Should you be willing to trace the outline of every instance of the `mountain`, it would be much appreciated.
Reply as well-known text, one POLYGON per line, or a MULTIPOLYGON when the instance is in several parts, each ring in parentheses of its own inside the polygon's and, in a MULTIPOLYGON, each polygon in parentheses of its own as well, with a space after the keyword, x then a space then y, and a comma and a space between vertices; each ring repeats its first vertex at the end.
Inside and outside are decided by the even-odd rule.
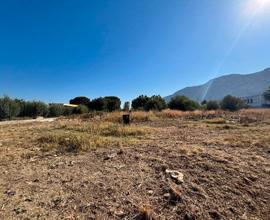
POLYGON ((173 94, 164 98, 167 102, 173 97, 180 95, 186 96, 193 100, 200 102, 204 100, 221 100, 225 96, 230 94, 234 96, 241 97, 256 95, 261 94, 270 86, 270 67, 264 70, 256 73, 248 74, 234 74, 222 76, 211 80, 204 84, 198 86, 188 87, 178 91, 173 94))

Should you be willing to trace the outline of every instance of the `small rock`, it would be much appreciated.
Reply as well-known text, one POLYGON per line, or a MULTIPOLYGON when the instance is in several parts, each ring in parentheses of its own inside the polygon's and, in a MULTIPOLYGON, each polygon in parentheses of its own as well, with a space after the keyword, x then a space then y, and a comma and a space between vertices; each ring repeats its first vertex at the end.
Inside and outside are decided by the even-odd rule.
POLYGON ((165 193, 163 196, 164 198, 169 200, 170 198, 170 193, 165 193))
POLYGON ((184 177, 183 173, 179 172, 180 171, 166 169, 166 171, 165 169, 166 174, 170 175, 170 177, 178 183, 179 183, 179 184, 184 182, 184 177))
POLYGON ((8 190, 4 193, 7 194, 9 196, 13 196, 17 193, 16 192, 11 190, 8 190))
POLYGON ((39 182, 39 179, 34 179, 33 182, 39 182))
POLYGON ((61 166, 65 164, 65 163, 61 161, 61 162, 58 163, 58 166, 61 166))
POLYGON ((195 217, 189 214, 185 214, 184 219, 185 220, 195 220, 195 217))
POLYGON ((210 217, 214 220, 220 220, 221 218, 220 214, 216 211, 211 211, 213 212, 209 212, 210 217))
POLYGON ((126 215, 124 211, 120 210, 117 210, 113 213, 118 217, 124 217, 126 215))
POLYGON ((17 208, 14 209, 14 210, 17 215, 23 213, 27 212, 26 211, 26 209, 19 207, 17 208))
POLYGON ((111 153, 113 154, 107 155, 104 157, 104 160, 108 160, 113 158, 117 156, 117 154, 115 153, 111 153))
POLYGON ((24 201, 28 202, 32 202, 32 199, 30 198, 26 198, 24 201))
POLYGON ((152 190, 148 190, 148 192, 146 192, 150 195, 151 195, 155 192, 152 190))

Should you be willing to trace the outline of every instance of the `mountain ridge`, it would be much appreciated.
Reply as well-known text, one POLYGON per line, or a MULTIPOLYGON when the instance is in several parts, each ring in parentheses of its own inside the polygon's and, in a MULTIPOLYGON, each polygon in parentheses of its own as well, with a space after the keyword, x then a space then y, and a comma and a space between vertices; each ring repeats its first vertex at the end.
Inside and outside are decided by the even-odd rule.
POLYGON ((220 76, 216 78, 212 79, 205 83, 200 85, 186 87, 176 92, 171 95, 164 97, 167 102, 173 97, 180 95, 186 96, 195 101, 200 102, 204 100, 221 100, 224 96, 229 95, 237 96, 238 97, 242 97, 256 95, 263 93, 270 85, 270 67, 263 70, 255 73, 243 74, 231 74, 220 76))

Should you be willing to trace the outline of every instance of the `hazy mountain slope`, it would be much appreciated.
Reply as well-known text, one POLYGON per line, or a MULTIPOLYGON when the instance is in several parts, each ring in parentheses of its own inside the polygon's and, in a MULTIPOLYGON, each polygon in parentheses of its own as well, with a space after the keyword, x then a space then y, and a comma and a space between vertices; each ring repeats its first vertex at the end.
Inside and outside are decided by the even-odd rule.
POLYGON ((262 93, 270 86, 270 68, 263 71, 251 74, 244 75, 238 74, 234 74, 222 76, 209 81, 202 85, 191 87, 187 87, 174 93, 173 95, 164 98, 168 101, 173 97, 179 95, 183 95, 188 97, 199 102, 206 100, 220 100, 225 96, 229 94, 235 96, 239 96, 239 97, 255 95, 262 93))

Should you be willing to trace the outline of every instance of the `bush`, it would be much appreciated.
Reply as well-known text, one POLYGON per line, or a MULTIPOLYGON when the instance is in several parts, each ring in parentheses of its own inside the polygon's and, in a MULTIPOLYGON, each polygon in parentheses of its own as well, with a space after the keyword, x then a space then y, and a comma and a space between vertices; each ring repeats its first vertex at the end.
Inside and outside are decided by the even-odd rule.
POLYGON ((121 101, 118 97, 112 96, 106 96, 108 97, 104 97, 105 109, 105 111, 111 112, 113 111, 120 110, 121 108, 121 101))
POLYGON ((63 105, 59 104, 53 104, 49 105, 49 117, 58 117, 62 115, 64 115, 64 113, 66 109, 63 105))
POLYGON ((263 94, 264 98, 268 101, 270 101, 270 88, 269 86, 268 90, 266 90, 263 94))
POLYGON ((216 110, 220 108, 220 105, 218 101, 211 101, 211 100, 207 102, 206 102, 205 106, 206 104, 206 109, 209 110, 216 110))
POLYGON ((94 99, 89 103, 88 107, 90 111, 103 111, 105 108, 105 103, 104 99, 100 97, 101 98, 94 99))
POLYGON ((75 98, 70 100, 70 104, 79 105, 83 105, 88 106, 90 102, 90 99, 86 97, 82 96, 78 96, 80 97, 75 97, 75 98))
POLYGON ((155 95, 150 98, 149 99, 145 105, 144 108, 144 110, 148 111, 152 110, 156 111, 160 111, 166 108, 167 106, 165 100, 160 96, 155 96, 155 95))
POLYGON ((144 95, 141 95, 133 100, 132 101, 132 108, 135 110, 144 110, 145 108, 146 103, 148 102, 150 98, 149 97, 144 95))
POLYGON ((221 108, 225 110, 234 111, 240 110, 241 109, 245 107, 244 100, 243 102, 240 98, 229 95, 228 95, 226 96, 225 96, 221 102, 221 108))
POLYGON ((127 112, 130 110, 130 102, 125 102, 124 105, 123 110, 127 112))
POLYGON ((88 107, 84 105, 79 105, 78 107, 74 108, 73 113, 76 114, 84 114, 89 112, 88 107))
POLYGON ((184 96, 177 96, 173 98, 172 98, 168 105, 170 109, 176 110, 189 111, 193 111, 200 108, 198 107, 200 107, 198 103, 184 96))
POLYGON ((19 115, 20 113, 20 103, 15 100, 10 99, 8 96, 4 96, 6 97, 0 99, 0 119, 5 119, 9 118, 10 119, 19 115))
POLYGON ((143 95, 140 96, 136 98, 132 101, 132 108, 135 110, 143 110, 148 111, 152 110, 156 111, 160 111, 166 108, 167 106, 165 101, 162 97, 158 95, 159 96, 153 95, 155 96, 150 97, 143 95))
POLYGON ((33 101, 31 102, 25 102, 25 106, 24 111, 22 114, 23 116, 30 117, 35 117, 33 118, 40 116, 46 117, 48 115, 49 111, 49 110, 48 106, 44 103, 40 101, 33 101))
POLYGON ((92 100, 88 105, 89 110, 92 111, 106 111, 110 112, 118 110, 122 109, 121 108, 121 101, 118 97, 112 96, 108 96, 103 98, 102 97, 92 100))

